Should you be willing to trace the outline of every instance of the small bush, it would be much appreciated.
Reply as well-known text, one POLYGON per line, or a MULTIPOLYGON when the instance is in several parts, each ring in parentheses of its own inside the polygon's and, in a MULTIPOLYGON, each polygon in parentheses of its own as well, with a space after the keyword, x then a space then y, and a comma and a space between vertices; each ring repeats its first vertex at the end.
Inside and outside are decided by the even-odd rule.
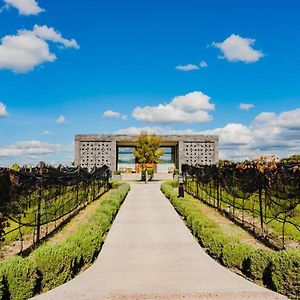
POLYGON ((112 180, 110 184, 111 184, 111 188, 114 189, 120 188, 119 187, 121 184, 122 186, 122 181, 114 180, 112 180))
POLYGON ((57 244, 44 244, 34 251, 29 258, 24 259, 17 256, 6 260, 0 263, 0 299, 13 299, 20 300, 27 299, 33 296, 36 292, 49 290, 62 284, 71 279, 81 268, 84 265, 92 262, 100 251, 104 236, 108 230, 121 204, 125 198, 130 188, 128 184, 121 184, 117 190, 113 190, 103 196, 103 200, 88 221, 80 226, 66 239, 57 244))
POLYGON ((230 239, 229 238, 224 236, 220 231, 215 228, 206 228, 202 230, 201 238, 201 242, 203 246, 207 248, 210 255, 218 259, 221 259, 223 251, 224 246, 228 243, 230 239))
POLYGON ((66 282, 72 278, 74 274, 74 269, 76 268, 76 264, 79 263, 80 257, 80 249, 76 247, 76 243, 68 241, 69 242, 65 241, 61 243, 56 245, 45 245, 34 251, 33 258, 37 265, 38 269, 42 275, 42 283, 41 287, 42 291, 47 291, 66 282))
POLYGON ((296 249, 292 249, 275 253, 272 260, 270 269, 271 281, 271 288, 278 292, 286 295, 289 297, 296 299, 300 299, 300 249, 298 248, 296 249))
POLYGON ((0 293, 1 299, 12 299, 21 300, 31 298, 34 294, 35 287, 37 279, 36 266, 32 261, 16 256, 6 260, 2 262, 0 267, 1 289, 0 293))
POLYGON ((174 189, 176 181, 169 181, 161 184, 161 189, 165 195, 171 202, 180 215, 185 219, 188 226, 201 245, 205 247, 210 255, 217 258, 226 266, 232 268, 236 268, 242 271, 252 279, 262 281, 267 287, 294 299, 300 299, 300 248, 277 252, 271 251, 265 251, 253 248, 249 245, 241 243, 238 239, 225 235, 220 226, 215 222, 201 212, 190 200, 189 196, 182 198, 178 198, 177 193, 174 189))
POLYGON ((97 255, 103 242, 103 238, 114 218, 122 202, 126 196, 129 190, 129 184, 121 184, 117 190, 110 191, 110 193, 105 195, 100 205, 88 221, 88 222, 78 227, 67 239, 56 245, 45 245, 33 252, 33 257, 36 262, 39 271, 42 275, 41 290, 46 291, 62 284, 74 277, 74 276, 84 264, 92 262, 97 255))
POLYGON ((243 244, 236 240, 234 240, 225 244, 223 248, 222 253, 221 260, 224 265, 228 267, 235 268, 240 269, 238 270, 243 270, 243 265, 245 260, 249 258, 250 254, 254 251, 253 247, 249 246, 250 245, 243 244))
POLYGON ((269 251, 265 251, 260 249, 256 249, 249 254, 248 258, 244 261, 243 268, 243 273, 248 276, 255 280, 263 280, 264 283, 269 280, 268 277, 269 277, 268 270, 269 267, 271 262, 273 253, 269 251))

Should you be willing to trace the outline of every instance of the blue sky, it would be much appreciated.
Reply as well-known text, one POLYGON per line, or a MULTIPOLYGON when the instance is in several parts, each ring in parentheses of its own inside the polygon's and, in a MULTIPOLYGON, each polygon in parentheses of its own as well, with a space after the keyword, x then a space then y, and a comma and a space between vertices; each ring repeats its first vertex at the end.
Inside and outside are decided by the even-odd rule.
POLYGON ((144 128, 158 133, 171 132, 212 133, 220 136, 222 158, 242 159, 270 153, 282 156, 299 153, 300 141, 300 55, 300 24, 298 20, 300 2, 293 0, 260 1, 253 0, 237 1, 201 0, 103 1, 87 0, 83 3, 79 1, 0 0, 0 116, 0 165, 6 165, 14 162, 34 164, 42 159, 51 163, 70 163, 73 159, 73 142, 75 133, 137 133, 144 128))

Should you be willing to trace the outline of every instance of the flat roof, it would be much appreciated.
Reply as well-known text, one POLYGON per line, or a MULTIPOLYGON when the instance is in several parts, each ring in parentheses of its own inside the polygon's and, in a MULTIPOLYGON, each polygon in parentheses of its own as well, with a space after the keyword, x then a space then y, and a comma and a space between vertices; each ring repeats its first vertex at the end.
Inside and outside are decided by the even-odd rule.
MULTIPOLYGON (((140 136, 138 135, 113 134, 76 134, 75 137, 75 141, 84 141, 88 142, 97 141, 106 141, 127 142, 132 142, 136 140, 140 136)), ((163 142, 176 142, 180 141, 191 142, 195 141, 208 142, 218 142, 218 135, 206 135, 194 134, 184 135, 178 134, 170 135, 172 134, 163 135, 156 135, 161 138, 163 142)))

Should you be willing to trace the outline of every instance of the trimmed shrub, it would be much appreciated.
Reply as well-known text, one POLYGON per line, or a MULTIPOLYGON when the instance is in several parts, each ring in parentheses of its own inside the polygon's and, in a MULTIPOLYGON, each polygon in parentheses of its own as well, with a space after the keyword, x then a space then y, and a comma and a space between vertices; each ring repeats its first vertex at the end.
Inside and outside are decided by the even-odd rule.
POLYGON ((29 258, 23 258, 16 256, 0 263, 0 299, 12 299, 21 300, 30 298, 37 292, 49 290, 62 284, 74 277, 82 267, 84 265, 92 262, 100 251, 104 236, 108 230, 118 210, 130 189, 129 184, 121 184, 117 190, 112 190, 103 196, 101 203, 87 222, 78 226, 74 232, 66 239, 57 244, 44 244, 34 251, 29 258))
POLYGON ((95 258, 99 252, 103 241, 103 237, 108 230, 122 202, 125 198, 129 190, 129 184, 121 184, 117 190, 114 190, 105 195, 100 205, 95 211, 87 223, 80 225, 67 239, 56 245, 45 245, 34 251, 32 255, 34 260, 35 260, 39 271, 42 275, 41 288, 43 292, 63 284, 75 276, 84 264, 91 263, 95 258))
POLYGON ((77 263, 79 263, 80 257, 80 249, 77 247, 75 242, 65 241, 61 243, 56 245, 48 245, 42 246, 35 251, 34 252, 32 257, 36 263, 39 271, 42 275, 41 288, 43 291, 47 291, 66 282, 72 278, 74 274, 74 270, 77 263))
POLYGON ((205 247, 210 255, 217 258, 226 266, 232 268, 236 268, 240 270, 245 274, 255 280, 261 281, 269 288, 286 295, 293 299, 300 299, 300 248, 277 252, 273 251, 265 251, 260 249, 256 249, 246 244, 242 244, 237 238, 233 238, 224 234, 220 226, 215 222, 201 212, 190 200, 190 195, 183 198, 178 198, 177 193, 174 189, 172 180, 171 182, 166 182, 161 185, 161 189, 179 213, 185 219, 188 226, 201 245, 205 247))
POLYGON ((273 252, 261 250, 262 249, 255 249, 255 250, 251 252, 244 262, 243 267, 243 273, 248 276, 255 280, 261 280, 265 283, 270 280, 269 279, 270 275, 268 270, 270 266, 272 258, 273 252))
POLYGON ((272 260, 270 269, 271 283, 271 288, 278 292, 286 295, 289 297, 296 299, 300 299, 300 249, 298 248, 296 249, 292 249, 275 253, 272 260))
POLYGON ((239 241, 235 240, 231 241, 230 241, 224 245, 222 252, 221 260, 224 265, 231 268, 236 268, 240 270, 243 270, 243 265, 245 260, 249 258, 250 254, 254 251, 254 248, 248 245, 240 243, 239 241))
POLYGON ((229 238, 224 236, 221 231, 214 228, 206 228, 202 230, 201 237, 201 242, 204 247, 207 248, 210 255, 218 259, 221 259, 223 251, 224 246, 228 243, 230 239, 229 238))
POLYGON ((21 300, 31 298, 34 294, 35 287, 37 278, 36 265, 30 260, 16 256, 8 259, 2 262, 0 268, 1 286, 0 284, 1 289, 0 293, 1 299, 12 299, 21 300))

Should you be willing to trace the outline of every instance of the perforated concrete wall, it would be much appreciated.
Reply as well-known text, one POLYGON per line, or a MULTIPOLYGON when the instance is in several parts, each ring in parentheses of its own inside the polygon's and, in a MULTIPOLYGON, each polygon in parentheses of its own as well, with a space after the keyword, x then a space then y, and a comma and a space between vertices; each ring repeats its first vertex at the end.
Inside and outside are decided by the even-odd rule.
POLYGON ((214 143, 212 142, 200 142, 194 141, 196 142, 184 142, 183 145, 183 163, 185 164, 192 165, 203 164, 207 165, 214 164, 215 162, 215 158, 214 143))
POLYGON ((81 141, 79 145, 80 156, 81 158, 80 164, 82 167, 90 169, 94 167, 94 166, 99 167, 106 165, 110 167, 111 169, 112 165, 112 142, 108 141, 101 141, 95 142, 81 141))
MULTIPOLYGON (((116 170, 117 164, 117 146, 134 146, 138 137, 139 136, 134 135, 75 135, 75 164, 92 170, 94 166, 99 167, 103 165, 108 165, 112 170, 116 170)), ((175 146, 175 160, 177 168, 181 169, 182 164, 188 164, 192 165, 201 164, 215 164, 218 160, 218 136, 212 135, 160 135, 162 142, 162 146, 175 146)))

